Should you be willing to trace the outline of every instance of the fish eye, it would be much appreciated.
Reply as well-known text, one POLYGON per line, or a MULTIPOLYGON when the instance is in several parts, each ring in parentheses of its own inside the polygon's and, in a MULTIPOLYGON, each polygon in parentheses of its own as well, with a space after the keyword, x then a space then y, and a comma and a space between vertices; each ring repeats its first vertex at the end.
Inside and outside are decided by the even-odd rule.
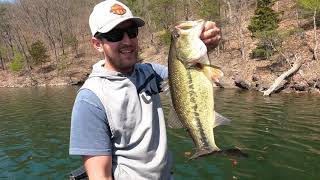
POLYGON ((176 39, 180 37, 180 34, 176 31, 173 32, 173 37, 176 39))

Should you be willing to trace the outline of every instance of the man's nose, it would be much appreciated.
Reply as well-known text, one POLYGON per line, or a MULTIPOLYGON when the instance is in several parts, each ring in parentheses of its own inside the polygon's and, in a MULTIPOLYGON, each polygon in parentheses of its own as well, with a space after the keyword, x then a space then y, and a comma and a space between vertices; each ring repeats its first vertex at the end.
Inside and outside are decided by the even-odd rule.
POLYGON ((125 33, 124 34, 122 41, 124 43, 130 43, 131 41, 131 40, 128 35, 129 34, 125 33))

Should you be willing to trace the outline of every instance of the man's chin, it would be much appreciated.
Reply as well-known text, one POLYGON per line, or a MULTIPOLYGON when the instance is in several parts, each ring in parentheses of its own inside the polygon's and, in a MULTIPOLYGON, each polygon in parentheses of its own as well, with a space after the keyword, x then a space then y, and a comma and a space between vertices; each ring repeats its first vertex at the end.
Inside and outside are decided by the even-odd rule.
POLYGON ((122 62, 122 66, 121 64, 122 68, 127 69, 132 69, 135 65, 137 63, 137 59, 123 59, 122 62))
POLYGON ((123 62, 123 64, 130 65, 134 65, 137 61, 137 56, 131 55, 133 56, 124 56, 121 58, 121 62, 123 62))

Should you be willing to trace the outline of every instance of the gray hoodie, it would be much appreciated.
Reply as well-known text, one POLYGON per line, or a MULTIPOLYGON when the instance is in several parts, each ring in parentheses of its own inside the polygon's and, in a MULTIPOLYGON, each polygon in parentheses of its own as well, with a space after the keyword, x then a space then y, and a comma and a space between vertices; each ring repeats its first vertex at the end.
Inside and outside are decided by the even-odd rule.
POLYGON ((107 117, 111 132, 111 140, 113 145, 112 149, 113 173, 114 179, 135 180, 144 180, 169 179, 170 175, 171 161, 168 156, 167 147, 167 140, 165 123, 160 100, 158 83, 156 77, 159 76, 149 64, 136 64, 133 72, 130 76, 117 72, 109 71, 103 67, 104 60, 97 62, 93 67, 93 70, 88 79, 82 87, 90 90, 94 92, 100 100, 105 108, 107 117))

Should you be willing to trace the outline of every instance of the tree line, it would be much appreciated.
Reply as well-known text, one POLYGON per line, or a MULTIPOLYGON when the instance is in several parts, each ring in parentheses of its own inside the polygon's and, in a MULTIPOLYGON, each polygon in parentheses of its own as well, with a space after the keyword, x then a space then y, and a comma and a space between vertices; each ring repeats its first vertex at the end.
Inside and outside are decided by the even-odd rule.
MULTIPOLYGON (((17 0, 13 3, 0 3, 0 68, 5 69, 10 69, 14 71, 30 70, 35 66, 50 61, 57 69, 64 60, 67 54, 73 53, 76 57, 80 55, 79 49, 79 45, 88 39, 90 35, 88 24, 88 17, 94 5, 102 0, 17 0)), ((202 18, 217 22, 222 31, 227 27, 231 27, 234 31, 229 31, 229 34, 222 34, 222 36, 227 35, 236 41, 242 55, 242 59, 246 59, 246 54, 250 53, 252 58, 268 59, 281 45, 280 34, 277 30, 279 20, 279 13, 270 7, 279 1, 273 0, 123 0, 133 11, 137 15, 142 17, 146 22, 146 29, 151 33, 151 39, 156 32, 164 31, 161 35, 162 41, 169 42, 170 38, 169 30, 171 25, 180 20, 185 20, 202 18), (252 34, 252 37, 259 39, 257 47, 254 51, 246 53, 244 37, 244 33, 249 30, 252 34), (244 24, 248 17, 246 11, 253 8, 256 9, 255 14, 251 19, 248 28, 244 24)), ((319 20, 320 0, 295 0, 298 16, 302 17, 312 18, 314 23, 314 56, 317 60, 317 35, 316 31, 319 20)))
POLYGON ((5 64, 10 64, 10 69, 12 70, 19 71, 23 69, 28 70, 32 69, 32 66, 40 64, 46 61, 51 61, 57 66, 69 49, 72 49, 77 55, 79 42, 88 32, 87 21, 87 15, 94 3, 99 1, 77 0, 17 0, 12 3, 4 3, 0 4, 0 55, 2 68, 5 69, 5 64))

